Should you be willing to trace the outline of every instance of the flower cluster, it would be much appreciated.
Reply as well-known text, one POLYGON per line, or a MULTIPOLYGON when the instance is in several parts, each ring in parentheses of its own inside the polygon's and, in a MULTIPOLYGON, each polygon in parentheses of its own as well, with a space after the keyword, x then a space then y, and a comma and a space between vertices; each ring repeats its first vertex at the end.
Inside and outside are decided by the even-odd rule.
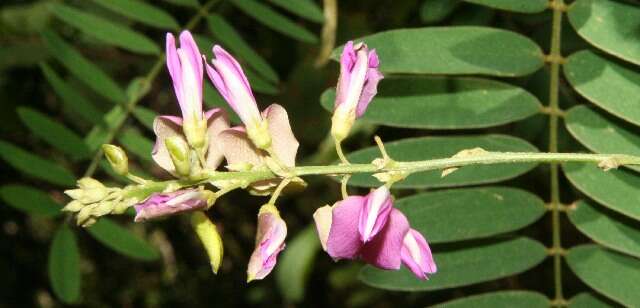
MULTIPOLYGON (((140 222, 191 211, 193 227, 209 256, 213 271, 217 272, 222 261, 223 245, 218 229, 205 213, 223 193, 241 187, 256 195, 271 195, 270 201, 261 207, 258 214, 255 248, 250 258, 247 271, 248 280, 261 279, 268 275, 276 265, 278 253, 284 249, 287 227, 275 205, 277 197, 287 185, 305 183, 293 173, 299 144, 292 131, 287 112, 281 105, 273 104, 260 111, 250 85, 240 65, 232 55, 216 44, 212 49, 214 57, 209 62, 199 50, 191 34, 184 30, 179 37, 179 48, 171 32, 166 35, 167 66, 182 116, 161 115, 155 118, 153 125, 156 141, 151 154, 154 161, 177 180, 158 189, 155 183, 130 174, 126 154, 118 146, 104 145, 103 149, 115 172, 137 183, 120 190, 106 187, 93 179, 81 179, 78 189, 66 191, 74 200, 64 209, 78 213, 78 224, 89 225, 102 215, 122 212, 132 205, 136 212, 135 221, 140 222), (205 111, 202 106, 204 71, 216 88, 243 123, 232 128, 223 109, 216 108, 205 111), (227 162, 226 168, 232 172, 267 171, 276 176, 266 180, 246 181, 231 180, 207 181, 203 174, 215 174, 223 159, 227 162), (219 189, 215 192, 205 189, 201 184, 211 184, 219 189)), ((422 279, 435 272, 436 267, 425 239, 419 232, 410 228, 407 218, 394 207, 388 186, 383 186, 364 196, 347 196, 332 206, 326 206, 317 210, 314 217, 323 248, 334 260, 359 258, 382 269, 398 269, 404 264, 422 279)), ((343 51, 331 132, 338 146, 347 137, 356 118, 362 116, 376 92, 378 82, 384 77, 378 70, 379 60, 374 50, 369 50, 365 44, 348 42, 343 51)))

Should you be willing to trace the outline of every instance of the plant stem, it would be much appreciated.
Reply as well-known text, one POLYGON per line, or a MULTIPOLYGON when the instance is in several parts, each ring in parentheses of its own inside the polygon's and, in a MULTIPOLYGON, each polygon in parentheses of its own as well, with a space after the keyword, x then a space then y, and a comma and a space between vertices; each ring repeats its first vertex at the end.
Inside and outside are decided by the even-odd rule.
MULTIPOLYGON (((131 113, 142 98, 142 95, 137 95, 131 98, 130 98, 124 106, 124 115, 120 118, 118 122, 108 128, 109 129, 105 143, 110 143, 115 138, 119 131, 126 121, 131 113)), ((197 14, 185 25, 185 29, 189 30, 196 26, 199 21, 208 15, 209 11, 218 0, 210 0, 200 8, 197 14)), ((155 79, 161 71, 165 61, 165 55, 161 54, 148 73, 144 76, 144 82, 150 85, 155 79)), ((102 157, 103 153, 102 149, 98 149, 84 175, 84 177, 89 177, 93 175, 102 157)), ((122 108, 123 106, 118 105, 113 108, 122 108)))
MULTIPOLYGON (((561 42, 562 17, 564 6, 563 0, 552 0, 551 7, 553 11, 551 46, 549 58, 551 63, 550 72, 549 109, 549 145, 548 150, 552 153, 558 152, 559 90, 559 70, 562 57, 560 48, 561 42)), ((552 207, 551 215, 552 223, 552 251, 562 251, 560 215, 559 209, 560 201, 559 178, 559 167, 557 163, 553 162, 550 167, 550 196, 552 207)), ((566 301, 563 296, 562 277, 562 255, 558 253, 553 254, 554 282, 555 295, 554 302, 560 304, 566 301)))

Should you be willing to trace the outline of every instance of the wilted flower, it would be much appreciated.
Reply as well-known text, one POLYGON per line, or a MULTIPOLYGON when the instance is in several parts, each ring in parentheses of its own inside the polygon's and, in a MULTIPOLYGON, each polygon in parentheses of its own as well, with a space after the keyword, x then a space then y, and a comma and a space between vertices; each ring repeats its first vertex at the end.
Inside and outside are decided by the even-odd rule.
POLYGON ((279 252, 283 250, 285 246, 285 240, 287 232, 286 224, 279 214, 274 205, 270 204, 266 204, 261 207, 258 216, 258 223, 257 227, 255 248, 250 258, 247 271, 247 281, 258 280, 262 279, 270 273, 276 264, 279 252))
POLYGON ((268 124, 263 118, 260 113, 249 83, 239 63, 227 52, 222 47, 215 45, 212 50, 215 58, 211 60, 212 66, 206 65, 208 76, 221 95, 238 115, 245 126, 247 135, 257 148, 265 150, 271 146, 271 137, 269 133, 268 124))
POLYGON ((223 254, 223 245, 221 237, 216 227, 203 212, 194 212, 192 216, 192 224, 206 251, 210 260, 210 264, 214 273, 217 273, 222 262, 223 254))
POLYGON ((178 213, 188 212, 204 209, 213 202, 215 198, 213 192, 199 189, 185 189, 169 193, 153 193, 144 201, 134 206, 136 211, 135 222, 139 222, 168 216, 178 213))
POLYGON ((383 77, 378 68, 379 64, 379 60, 375 50, 369 51, 366 44, 360 43, 354 46, 353 42, 349 41, 345 46, 342 53, 340 63, 340 74, 337 86, 334 110, 334 114, 332 118, 332 127, 331 131, 334 139, 341 141, 346 138, 356 118, 363 115, 368 105, 377 92, 377 84, 383 77))
POLYGON ((364 196, 350 196, 332 206, 326 206, 318 209, 314 214, 317 231, 324 250, 335 260, 361 258, 366 262, 380 268, 398 270, 403 262, 420 278, 426 278, 426 273, 435 273, 435 265, 426 241, 417 231, 410 229, 408 220, 401 212, 393 207, 390 194, 387 187, 383 186, 364 196))

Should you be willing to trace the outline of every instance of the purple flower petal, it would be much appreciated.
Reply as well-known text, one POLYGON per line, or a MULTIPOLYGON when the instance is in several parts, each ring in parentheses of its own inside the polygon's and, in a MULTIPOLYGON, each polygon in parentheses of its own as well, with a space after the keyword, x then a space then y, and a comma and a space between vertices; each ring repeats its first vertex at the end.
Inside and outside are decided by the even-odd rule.
POLYGON ((356 60, 356 56, 355 52, 353 48, 353 41, 348 41, 345 46, 342 52, 340 62, 340 73, 337 86, 336 93, 336 97, 335 104, 334 108, 336 108, 346 100, 346 96, 351 78, 351 74, 356 60))
POLYGON ((367 71, 365 82, 363 86, 362 93, 358 102, 356 112, 356 116, 361 117, 365 112, 369 104, 373 98, 377 93, 377 86, 380 80, 384 78, 384 77, 376 67, 370 67, 367 71))
POLYGON ((358 231, 358 220, 367 198, 360 196, 350 196, 345 199, 336 203, 333 207, 332 216, 332 222, 327 241, 327 252, 334 260, 345 259, 354 259, 358 257, 361 248, 363 244, 358 231))
POLYGON ((393 209, 390 214, 387 222, 382 230, 369 242, 364 245, 361 250, 361 256, 366 262, 379 268, 395 270, 399 269, 401 265, 401 250, 403 246, 403 241, 405 236, 409 230, 409 224, 405 216, 398 209, 393 209))
POLYGON ((278 253, 283 250, 285 246, 284 242, 286 237, 287 231, 286 224, 278 214, 268 211, 263 212, 262 210, 258 217, 258 226, 256 234, 256 246, 254 251, 251 256, 248 266, 247 272, 249 281, 256 279, 262 279, 270 273, 276 264, 278 253))
POLYGON ((366 201, 360 215, 359 219, 358 228, 361 239, 364 243, 368 242, 377 235, 380 230, 385 226, 393 206, 389 189, 385 186, 382 186, 370 192, 366 197, 366 201))
POLYGON ((418 231, 411 229, 404 238, 401 254, 403 264, 409 268, 417 277, 424 280, 428 278, 426 274, 432 274, 436 272, 437 268, 435 263, 429 246, 425 238, 418 231))
POLYGON ((166 33, 166 47, 167 67, 169 71, 172 81, 174 89, 175 94, 179 101, 179 104, 181 104, 180 100, 182 99, 182 71, 175 43, 175 37, 170 33, 166 33))
POLYGON ((187 212, 204 209, 207 205, 207 196, 201 191, 197 189, 187 189, 169 193, 155 193, 153 194, 143 202, 134 206, 136 214, 134 221, 137 222, 160 218, 178 213, 187 212))

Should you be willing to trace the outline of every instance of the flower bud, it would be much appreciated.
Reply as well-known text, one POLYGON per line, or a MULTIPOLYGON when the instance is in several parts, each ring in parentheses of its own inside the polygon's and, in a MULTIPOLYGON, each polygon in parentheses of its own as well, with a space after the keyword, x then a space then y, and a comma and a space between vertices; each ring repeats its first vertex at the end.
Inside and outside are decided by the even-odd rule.
POLYGON ((205 209, 215 198, 215 194, 211 191, 195 189, 186 189, 168 193, 154 193, 143 202, 134 206, 136 211, 135 222, 139 222, 168 216, 184 212, 188 212, 205 209))
POLYGON ((208 218, 204 213, 199 211, 193 213, 191 221, 196 233, 204 246, 209 257, 212 270, 216 275, 223 259, 223 243, 215 225, 208 218))
POLYGON ((256 243, 254 251, 251 256, 248 266, 247 273, 247 282, 262 279, 270 273, 276 264, 278 253, 284 249, 285 245, 284 241, 286 237, 287 231, 286 224, 279 214, 274 205, 270 204, 266 204, 261 207, 258 216, 258 222, 256 236, 256 243))
POLYGON ((126 154, 123 149, 117 146, 109 144, 103 144, 102 146, 105 156, 115 172, 120 175, 124 175, 128 174, 128 158, 126 154))
POLYGON ((106 187, 100 182, 92 178, 88 177, 84 177, 77 181, 78 188, 83 189, 103 188, 106 187))
POLYGON ((81 210, 84 206, 84 204, 77 200, 70 201, 67 205, 62 208, 62 211, 73 212, 77 212, 81 210))
POLYGON ((177 136, 170 137, 165 140, 165 145, 169 153, 174 166, 177 173, 182 176, 188 176, 190 173, 191 163, 189 146, 187 144, 183 139, 177 136))

